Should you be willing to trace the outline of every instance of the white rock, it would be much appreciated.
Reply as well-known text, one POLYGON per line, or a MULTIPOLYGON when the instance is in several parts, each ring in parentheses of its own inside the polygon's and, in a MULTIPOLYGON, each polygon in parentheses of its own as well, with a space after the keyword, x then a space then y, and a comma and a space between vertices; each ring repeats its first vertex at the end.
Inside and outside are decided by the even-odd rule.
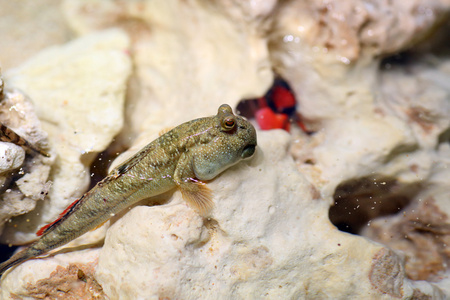
MULTIPOLYGON (((422 4, 421 0, 404 3, 400 1, 371 5, 356 0, 344 2, 331 1, 326 8, 321 1, 292 1, 283 3, 275 19, 274 33, 271 37, 271 54, 274 61, 274 67, 290 84, 299 100, 298 111, 308 120, 312 120, 310 129, 320 131, 310 137, 301 134, 293 151, 301 170, 318 186, 322 187, 323 195, 331 198, 337 185, 349 179, 378 174, 394 177, 405 183, 419 182, 430 176, 433 163, 431 158, 439 137, 450 125, 450 88, 447 83, 449 78, 448 61, 431 62, 427 60, 419 61, 407 71, 402 68, 381 70, 378 55, 406 47, 419 36, 426 33, 439 19, 430 15, 422 17, 411 13, 411 8, 422 4), (384 14, 391 9, 398 10, 399 14, 384 14), (392 30, 386 28, 390 24, 397 24, 392 30), (411 173, 411 168, 418 170, 411 173), (312 165, 303 162, 310 161, 312 165)), ((437 16, 448 8, 445 1, 426 2, 436 10, 437 16)))
POLYGON ((387 160, 393 149, 404 147, 405 148, 414 146, 415 142, 408 127, 394 118, 372 118, 367 117, 363 118, 347 119, 343 120, 337 118, 326 123, 320 135, 312 138, 318 140, 313 150, 313 156, 317 167, 321 169, 321 179, 327 183, 322 192, 327 196, 332 196, 335 188, 340 183, 350 178, 366 176, 371 174, 376 170, 387 160))
MULTIPOLYGON (((421 55, 417 52, 413 63, 380 65, 380 54, 387 54, 405 49, 429 32, 440 20, 439 15, 448 11, 450 2, 446 1, 395 1, 372 4, 357 0, 344 2, 330 1, 326 5, 321 1, 291 1, 282 3, 275 21, 270 50, 274 63, 274 67, 291 85, 299 101, 298 109, 316 134, 310 136, 298 134, 292 150, 300 170, 332 205, 342 206, 342 214, 348 214, 348 219, 360 217, 364 221, 372 213, 360 207, 381 211, 377 215, 389 213, 389 205, 400 211, 409 201, 410 205, 396 217, 378 218, 374 231, 378 241, 388 244, 398 253, 406 253, 405 267, 410 278, 418 278, 414 265, 423 265, 417 269, 429 267, 430 278, 424 276, 420 278, 432 281, 442 280, 441 288, 448 280, 448 266, 439 264, 448 260, 448 250, 432 251, 448 244, 438 239, 428 239, 426 232, 416 233, 415 242, 405 237, 403 226, 410 220, 419 227, 426 222, 428 215, 432 215, 430 223, 439 228, 448 228, 448 197, 442 197, 441 190, 448 190, 450 178, 442 179, 437 186, 434 180, 440 166, 446 165, 439 157, 436 149, 448 142, 448 133, 450 125, 450 83, 449 61, 446 56, 421 55), (358 189, 358 179, 379 177, 395 180, 397 186, 383 196, 375 200, 376 189, 383 191, 383 182, 376 188, 358 189), (432 209, 425 209, 417 203, 430 185, 435 187, 430 194, 440 199, 432 209), (409 195, 396 194, 408 201, 399 206, 389 203, 395 193, 410 186, 409 195), (415 8, 425 5, 434 13, 423 16, 414 13, 415 8), (341 191, 337 190, 339 184, 353 182, 355 187, 341 191), (410 214, 411 209, 423 210, 423 215, 410 214), (419 241, 428 241, 431 245, 424 247, 419 241), (347 197, 341 201, 339 191, 347 197), (348 199, 359 203, 353 207, 348 199), (423 252, 420 247, 428 248, 429 252, 423 252), (398 223, 391 220, 404 220, 398 223), (397 14, 387 13, 392 10, 397 14)), ((442 239, 449 239, 446 233, 442 239)))
POLYGON ((135 71, 131 79, 127 96, 126 119, 127 126, 118 138, 123 144, 135 146, 134 139, 142 134, 145 135, 139 145, 130 151, 135 151, 150 141, 150 137, 166 127, 172 127, 181 123, 217 110, 220 104, 227 103, 234 108, 240 99, 261 96, 269 87, 273 78, 266 41, 262 31, 264 27, 259 20, 273 9, 274 1, 266 1, 258 5, 255 1, 248 1, 239 5, 231 5, 226 1, 205 5, 199 2, 185 3, 177 1, 142 1, 138 2, 106 1, 77 1, 67 0, 64 4, 68 20, 76 32, 83 34, 116 25, 127 30, 133 42, 133 56, 135 71))
POLYGON ((156 299, 164 297, 186 299, 300 299, 304 298, 365 299, 389 299, 391 296, 406 299, 420 290, 425 295, 439 295, 440 291, 428 284, 423 284, 419 290, 414 283, 405 279, 401 261, 393 252, 368 240, 340 232, 328 220, 328 202, 317 198, 317 191, 297 170, 293 161, 287 153, 289 136, 279 131, 259 132, 259 148, 254 159, 235 166, 209 184, 214 192, 215 207, 209 219, 202 219, 183 202, 179 192, 174 193, 172 202, 166 205, 151 207, 135 207, 109 229, 105 243, 100 253, 96 277, 107 295, 113 299, 156 299), (386 275, 385 269, 393 270, 386 275))
POLYGON ((104 150, 121 129, 123 124, 123 113, 124 97, 127 80, 131 70, 131 63, 127 52, 129 45, 128 37, 121 31, 116 29, 90 35, 61 46, 50 48, 38 54, 18 68, 6 74, 6 84, 19 88, 28 94, 34 103, 38 116, 42 120, 44 129, 48 132, 50 141, 58 159, 52 173, 53 184, 49 192, 48 199, 40 204, 33 213, 16 218, 10 222, 1 238, 2 242, 11 243, 24 243, 36 239, 35 232, 42 226, 52 221, 73 201, 84 193, 90 181, 89 165, 97 152, 104 150))
POLYGON ((439 142, 439 135, 450 127, 450 78, 450 60, 437 58, 433 62, 426 59, 417 59, 414 65, 407 69, 396 67, 380 72, 379 81, 380 94, 375 104, 380 111, 382 115, 393 115, 407 125, 416 142, 417 146, 425 150, 434 150, 439 142))
POLYGON ((340 1, 331 0, 325 3, 321 0, 305 1, 293 1, 281 2, 275 16, 273 30, 270 37, 270 53, 275 69, 283 78, 289 82, 301 104, 298 109, 303 116, 314 121, 327 120, 331 115, 352 117, 373 112, 372 105, 376 98, 377 90, 375 86, 379 68, 380 56, 402 51, 435 28, 449 9, 449 0, 380 1, 373 4, 358 0, 340 1), (423 7, 425 13, 415 13, 423 7))
MULTIPOLYGON (((18 215, 24 214, 34 209, 38 201, 42 199, 41 193, 48 179, 50 171, 50 166, 55 162, 55 156, 48 158, 29 150, 27 155, 23 148, 14 144, 0 142, 3 152, 1 158, 3 173, 1 177, 2 191, 5 192, 1 195, 0 208, 0 232, 3 230, 4 222, 18 215), (14 171, 16 180, 12 183, 14 171)), ((37 148, 42 149, 49 152, 48 139, 47 134, 42 130, 40 122, 35 113, 34 108, 30 100, 17 90, 13 91, 7 89, 3 94, 3 98, 0 103, 0 122, 12 130, 37 148)))
POLYGON ((98 258, 98 249, 85 250, 62 254, 28 261, 18 266, 10 272, 8 270, 7 276, 3 276, 1 282, 1 300, 14 299, 13 294, 22 299, 35 299, 43 294, 49 297, 53 296, 62 299, 81 299, 89 294, 89 290, 87 288, 83 291, 81 296, 71 298, 70 296, 74 296, 73 291, 78 289, 84 283, 78 278, 76 273, 71 276, 67 276, 68 271, 72 266, 83 271, 87 276, 91 267, 95 266, 98 258))
POLYGON ((450 196, 449 181, 450 175, 450 144, 441 144, 437 152, 432 157, 434 163, 429 177, 425 180, 426 184, 415 197, 411 204, 399 214, 386 217, 380 217, 371 221, 371 226, 363 229, 361 234, 373 240, 384 244, 401 253, 405 259, 405 268, 411 278, 418 280, 428 280, 445 290, 447 295, 450 291, 449 274, 446 264, 448 257, 448 248, 450 223, 448 219, 450 212, 449 200, 450 196))
MULTIPOLYGON (((233 105, 241 98, 259 95, 267 88, 272 78, 265 37, 260 29, 269 29, 271 55, 276 69, 289 81, 300 100, 300 112, 322 130, 311 137, 300 135, 294 162, 287 153, 290 137, 280 132, 259 133, 259 151, 253 160, 237 165, 209 184, 214 191, 215 208, 209 221, 202 219, 184 203, 179 192, 162 196, 172 199, 167 205, 152 207, 135 207, 112 225, 100 254, 96 277, 110 298, 254 299, 377 299, 446 298, 438 286, 448 293, 448 271, 438 284, 407 280, 401 254, 365 238, 340 232, 330 222, 328 216, 334 190, 341 181, 374 173, 392 176, 410 184, 422 182, 436 184, 439 192, 448 187, 448 177, 436 177, 438 162, 433 162, 438 136, 449 126, 447 81, 441 75, 449 70, 444 63, 440 73, 414 70, 413 79, 400 72, 385 74, 379 72, 379 56, 406 47, 435 24, 437 13, 445 9, 446 1, 397 1, 375 4, 358 1, 310 1, 282 1, 277 8, 273 27, 267 28, 260 21, 275 8, 272 0, 252 10, 255 0, 237 5, 225 0, 206 5, 197 2, 145 1, 138 2, 66 0, 63 5, 74 30, 82 34, 112 26, 125 27, 133 41, 132 51, 136 72, 130 83, 127 117, 128 128, 122 133, 121 143, 133 146, 127 155, 150 141, 162 127, 176 125, 186 120, 214 112, 219 104, 227 102, 233 105), (417 92, 423 92, 416 102, 400 102, 410 96, 417 96, 417 92), (419 103, 421 109, 404 112, 419 103)), ((21 278, 39 266, 33 260, 9 272, 2 280, 8 283, 8 292, 21 291, 24 282, 21 278)), ((448 199, 443 191, 438 203, 445 207, 448 199)), ((43 277, 49 276, 52 270, 48 269, 43 277)))
POLYGON ((288 153, 289 136, 282 131, 259 132, 259 146, 255 158, 232 167, 208 184, 214 192, 215 207, 209 218, 203 219, 186 205, 179 192, 175 192, 167 205, 149 207, 143 206, 135 207, 110 227, 103 248, 88 257, 80 256, 85 252, 62 254, 42 260, 31 260, 9 271, 2 279, 3 295, 10 292, 26 296, 24 286, 37 284, 37 280, 48 277, 58 264, 67 265, 67 261, 76 262, 94 261, 99 253, 99 261, 95 276, 109 299, 156 299, 165 297, 187 299, 277 299, 296 298, 373 299, 410 298, 413 294, 443 299, 440 290, 426 282, 412 282, 406 279, 400 258, 390 250, 363 238, 341 232, 328 221, 328 202, 318 198, 318 194, 314 187, 298 172, 294 162, 288 153))
POLYGON ((0 142, 0 173, 2 173, 13 170, 19 168, 23 164, 25 157, 25 151, 21 147, 11 143, 0 142))
POLYGON ((64 43, 70 38, 71 34, 70 30, 64 20, 63 15, 60 9, 60 0, 44 0, 39 2, 26 0, 20 3, 13 1, 2 1, 0 15, 0 34, 2 46, 0 49, 0 65, 4 73, 10 68, 19 66, 22 62, 48 46, 64 43))

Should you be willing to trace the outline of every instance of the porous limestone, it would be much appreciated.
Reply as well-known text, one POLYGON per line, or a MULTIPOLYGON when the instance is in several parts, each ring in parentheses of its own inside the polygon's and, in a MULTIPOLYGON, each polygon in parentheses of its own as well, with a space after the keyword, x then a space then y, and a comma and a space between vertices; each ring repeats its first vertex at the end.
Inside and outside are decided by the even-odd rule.
POLYGON ((18 168, 23 164, 25 157, 25 151, 21 147, 11 143, 1 142, 0 145, 0 173, 2 173, 14 170, 18 168))
POLYGON ((31 299, 29 300, 40 298, 44 296, 55 299, 105 299, 100 286, 92 279, 92 274, 98 258, 98 249, 88 249, 36 260, 25 263, 19 266, 12 272, 2 280, 1 299, 31 299))
MULTIPOLYGON (((109 229, 104 246, 100 252, 96 278, 110 298, 142 298, 155 299, 163 297, 197 299, 290 299, 319 298, 348 299, 389 299, 393 297, 406 299, 415 293, 416 284, 406 279, 400 258, 390 250, 368 240, 341 232, 332 225, 328 218, 328 204, 298 170, 288 152, 290 136, 282 131, 258 132, 258 151, 253 159, 237 165, 209 184, 214 193, 214 209, 208 218, 202 219, 182 201, 180 193, 176 192, 168 205, 151 207, 135 207, 109 229), (387 274, 386 269, 393 270, 387 274)), ((437 296, 442 292, 429 284, 420 288, 424 295, 437 296)))
POLYGON ((450 285, 444 280, 449 278, 447 263, 450 258, 450 253, 448 245, 450 245, 450 208, 449 204, 450 194, 449 184, 450 172, 450 145, 446 143, 440 145, 436 152, 430 155, 434 163, 431 168, 429 177, 426 181, 427 183, 414 198, 412 203, 400 214, 374 219, 369 227, 365 227, 362 232, 363 235, 403 253, 405 260, 405 270, 409 278, 416 280, 425 280, 433 282, 438 282, 441 287, 446 290, 447 295, 450 291, 450 285))
MULTIPOLYGON (((83 1, 65 0, 63 9, 72 27, 80 36, 110 27, 122 27, 131 39, 130 54, 135 67, 127 93, 126 130, 122 131, 119 142, 132 148, 116 160, 115 165, 156 137, 160 130, 193 118, 213 114, 220 103, 236 104, 239 99, 262 95, 272 80, 271 64, 291 85, 299 102, 298 111, 315 135, 295 132, 290 136, 280 131, 258 132, 258 149, 254 158, 233 167, 208 184, 214 192, 215 207, 208 218, 202 218, 187 206, 178 191, 162 195, 157 201, 167 204, 151 207, 139 205, 113 219, 103 248, 93 251, 87 262, 98 265, 88 280, 99 282, 108 298, 241 299, 444 299, 449 296, 448 247, 442 244, 448 240, 448 146, 449 114, 448 61, 434 58, 418 60, 414 66, 402 67, 379 65, 383 56, 409 48, 436 28, 450 6, 448 0, 381 1, 376 3, 360 1, 216 1, 209 3, 198 1, 83 1), (337 202, 337 188, 343 183, 368 176, 383 176, 393 180, 392 189, 422 189, 400 216, 372 221, 373 228, 367 228, 362 233, 393 248, 389 248, 367 238, 339 231, 329 220, 329 208, 337 202), (429 254, 417 241, 426 242, 429 250, 441 256, 428 257, 431 266, 440 257, 439 273, 426 274, 431 268, 417 260, 429 254), (433 206, 413 206, 430 196, 436 197, 433 206), (437 238, 425 239, 423 232, 439 233, 437 238), (412 240, 399 236, 412 230, 412 240), (390 229, 398 240, 389 239, 390 229), (429 220, 433 227, 429 230, 424 222, 429 220), (428 184, 433 185, 428 190, 421 187, 428 184), (411 211, 420 208, 421 215, 411 211), (435 281, 414 281, 410 278, 435 281)), ((25 285, 36 286, 38 278, 49 280, 58 263, 67 260, 72 253, 64 253, 41 260, 30 260, 8 272, 2 279, 3 297, 9 297, 11 292, 26 296, 25 285), (44 262, 56 262, 37 277, 30 277, 44 262)), ((387 182, 376 181, 376 188, 383 189, 387 182)), ((345 214, 358 214, 357 210, 348 210, 345 214)), ((377 203, 372 206, 383 209, 384 205, 377 203)))
POLYGON ((438 0, 386 1, 368 2, 359 0, 341 1, 337 0, 325 1, 320 0, 306 1, 297 0, 281 2, 277 10, 273 25, 270 30, 269 51, 276 71, 289 82, 301 104, 297 109, 305 118, 313 121, 311 125, 319 125, 315 129, 321 128, 320 121, 341 117, 355 118, 373 113, 373 103, 376 99, 378 90, 376 83, 380 60, 385 56, 407 49, 426 36, 436 28, 448 12, 450 5, 449 0, 438 0))
MULTIPOLYGON (((42 193, 47 184, 51 166, 55 160, 54 156, 48 158, 29 150, 27 152, 21 147, 12 143, 0 142, 1 151, 0 160, 1 171, 0 178, 1 185, 0 208, 0 234, 4 227, 4 223, 11 218, 28 212, 34 209, 38 201, 44 198, 42 193)), ((38 148, 44 149, 49 153, 48 139, 47 134, 42 130, 40 121, 35 114, 34 108, 30 100, 25 95, 18 91, 4 88, 0 105, 0 122, 4 125, 11 129, 32 144, 38 148)))
POLYGON ((49 191, 46 201, 40 202, 32 213, 15 218, 8 223, 0 239, 3 243, 14 244, 23 244, 36 239, 36 230, 52 221, 73 201, 85 192, 90 182, 89 166, 96 154, 107 147, 123 126, 123 118, 124 100, 126 84, 131 71, 131 62, 128 55, 129 40, 126 34, 117 28, 79 38, 64 45, 48 48, 21 65, 5 74, 6 85, 22 90, 32 99, 36 112, 42 123, 43 128, 48 134, 53 151, 52 156, 57 157, 50 179, 53 183, 49 191))
POLYGON ((272 0, 258 5, 249 1, 231 5, 226 1, 218 1, 214 3, 169 1, 80 1, 66 0, 64 4, 64 10, 74 31, 80 34, 117 26, 127 30, 132 41, 131 53, 135 68, 127 92, 126 122, 127 126, 118 138, 119 143, 134 147, 129 151, 134 152, 149 141, 151 136, 166 127, 172 127, 181 123, 214 111, 225 102, 235 108, 240 99, 260 96, 268 89, 273 79, 266 38, 264 34, 265 27, 263 20, 273 9, 275 2, 272 0), (137 137, 142 142, 134 142, 137 137))
MULTIPOLYGON (((349 226, 344 220, 356 220, 365 227, 370 226, 372 218, 401 211, 401 216, 377 219, 375 228, 364 230, 365 234, 392 246, 398 255, 407 254, 405 264, 408 278, 432 280, 443 289, 448 279, 448 249, 425 253, 417 241, 428 242, 427 249, 440 249, 450 235, 448 229, 448 201, 426 201, 424 197, 427 185, 435 185, 432 180, 441 164, 449 168, 448 160, 440 157, 436 151, 447 143, 450 124, 450 72, 448 56, 414 48, 404 61, 381 61, 384 56, 410 48, 437 28, 450 9, 449 1, 418 1, 405 2, 397 1, 369 4, 363 1, 330 1, 326 3, 319 1, 289 1, 281 4, 271 37, 270 50, 275 68, 290 84, 299 100, 298 112, 302 115, 307 125, 316 134, 308 135, 301 132, 294 134, 294 145, 291 149, 300 170, 321 192, 324 199, 329 199, 330 205, 341 206, 340 210, 331 208, 340 213, 335 224, 349 226), (428 223, 440 229, 439 238, 429 239, 427 231, 416 232, 414 228, 401 229, 412 217, 417 224, 428 223), (413 232, 413 237, 404 239, 400 232, 413 232), (411 213, 413 209, 422 211, 422 215, 411 213), (418 201, 428 202, 428 207, 418 201), (377 193, 385 195, 379 198, 377 193)), ((435 191, 447 189, 450 184, 447 177, 435 191)))
POLYGON ((66 42, 72 38, 72 34, 60 10, 60 0, 51 0, 16 2, 18 1, 0 0, 0 35, 1 39, 0 56, 0 66, 3 73, 11 68, 19 66, 24 60, 28 59, 39 51, 52 45, 56 45, 66 42))
MULTIPOLYGON (((98 252, 94 252, 88 261, 93 262, 98 254, 98 264, 94 276, 109 299, 158 299, 163 297, 190 299, 240 299, 244 298, 273 299, 281 298, 388 299, 398 298, 405 299, 417 294, 427 297, 442 298, 442 292, 430 284, 423 282, 417 283, 406 279, 400 257, 389 249, 364 238, 344 233, 335 228, 328 219, 328 204, 298 170, 289 153, 290 136, 282 131, 258 132, 259 147, 254 158, 236 165, 208 184, 214 192, 214 209, 207 218, 202 218, 182 200, 180 192, 166 195, 169 203, 158 206, 138 206, 133 208, 109 228, 104 246, 98 252)), ((3 283, 10 283, 4 293, 19 293, 28 285, 36 285, 36 281, 49 277, 58 262, 67 260, 75 254, 70 253, 40 260, 31 260, 10 271, 3 283), (31 276, 45 261, 53 266, 31 276)))

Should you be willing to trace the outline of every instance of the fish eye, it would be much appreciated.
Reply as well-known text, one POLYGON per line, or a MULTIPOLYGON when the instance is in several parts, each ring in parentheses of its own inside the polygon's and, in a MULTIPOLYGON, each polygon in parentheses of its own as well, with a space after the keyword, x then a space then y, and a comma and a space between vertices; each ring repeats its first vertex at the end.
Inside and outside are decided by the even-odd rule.
POLYGON ((222 128, 227 131, 228 131, 234 128, 236 123, 234 116, 229 116, 224 119, 222 123, 222 128))
POLYGON ((245 146, 241 155, 242 158, 244 159, 252 156, 255 152, 255 145, 249 145, 245 146))

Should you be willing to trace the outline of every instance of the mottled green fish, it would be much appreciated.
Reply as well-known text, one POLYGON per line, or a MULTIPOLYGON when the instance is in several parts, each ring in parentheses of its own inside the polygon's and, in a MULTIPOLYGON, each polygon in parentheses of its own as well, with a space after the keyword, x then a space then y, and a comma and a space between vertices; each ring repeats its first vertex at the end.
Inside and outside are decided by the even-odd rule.
POLYGON ((212 179, 231 166, 243 159, 250 157, 254 154, 257 143, 256 132, 251 123, 241 117, 234 115, 229 105, 224 104, 219 107, 217 115, 193 120, 182 124, 164 134, 149 144, 121 165, 112 170, 110 174, 66 209, 57 220, 38 231, 39 239, 24 250, 14 255, 7 261, 0 265, 0 275, 13 266, 63 245, 100 225, 125 208, 143 199, 158 195, 177 187, 181 192, 186 202, 202 215, 206 215, 213 205, 211 191, 203 181, 212 179))

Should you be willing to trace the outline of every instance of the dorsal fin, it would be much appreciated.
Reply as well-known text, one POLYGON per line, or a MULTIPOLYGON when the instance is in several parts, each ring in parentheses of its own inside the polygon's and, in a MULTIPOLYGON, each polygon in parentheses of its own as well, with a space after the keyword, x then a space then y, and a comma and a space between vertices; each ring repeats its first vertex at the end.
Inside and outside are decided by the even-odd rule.
POLYGON ((134 166, 142 160, 148 153, 154 149, 154 145, 152 144, 148 144, 148 145, 138 152, 116 168, 117 172, 117 175, 122 175, 126 173, 134 166))

